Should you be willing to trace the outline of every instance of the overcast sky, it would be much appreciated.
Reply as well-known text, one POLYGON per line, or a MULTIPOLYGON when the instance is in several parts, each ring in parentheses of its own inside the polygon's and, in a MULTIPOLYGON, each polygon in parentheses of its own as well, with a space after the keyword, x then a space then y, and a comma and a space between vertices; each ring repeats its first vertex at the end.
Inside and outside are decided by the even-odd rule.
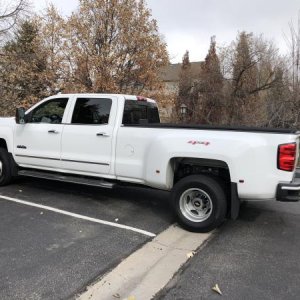
MULTIPOLYGON (((245 30, 257 34, 263 33, 266 38, 273 40, 283 54, 286 52, 286 46, 283 34, 289 32, 288 24, 292 19, 295 24, 300 10, 300 0, 189 0, 146 0, 154 18, 158 21, 160 32, 164 37, 167 43, 170 56, 172 63, 181 62, 185 50, 189 50, 191 61, 203 60, 208 50, 211 36, 215 35, 219 45, 228 44, 236 38, 237 32, 245 30)), ((78 4, 78 0, 33 0, 36 12, 42 9, 50 2, 55 4, 62 13, 69 14, 75 9, 78 4)))

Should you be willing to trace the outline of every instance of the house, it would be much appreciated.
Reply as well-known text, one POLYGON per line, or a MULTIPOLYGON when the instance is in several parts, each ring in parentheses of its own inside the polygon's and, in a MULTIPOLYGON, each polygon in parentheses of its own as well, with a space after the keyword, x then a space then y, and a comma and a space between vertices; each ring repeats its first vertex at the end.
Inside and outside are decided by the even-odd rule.
MULTIPOLYGON (((164 84, 166 99, 165 99, 159 103, 161 117, 164 122, 170 121, 173 113, 174 107, 174 97, 176 97, 178 93, 180 75, 182 63, 178 63, 174 64, 171 64, 167 66, 162 68, 160 72, 160 76, 164 84)), ((192 77, 196 79, 199 76, 203 62, 191 62, 191 71, 192 77)))

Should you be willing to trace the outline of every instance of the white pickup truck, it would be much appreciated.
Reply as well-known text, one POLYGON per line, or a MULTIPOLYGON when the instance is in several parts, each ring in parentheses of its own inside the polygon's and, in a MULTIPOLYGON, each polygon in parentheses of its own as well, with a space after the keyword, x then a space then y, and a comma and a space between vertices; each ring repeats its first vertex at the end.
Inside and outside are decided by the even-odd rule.
POLYGON ((0 118, 0 186, 9 184, 13 178, 19 175, 71 182, 108 188, 121 183, 140 185, 171 192, 171 198, 180 223, 189 229, 203 232, 211 230, 216 227, 228 216, 234 219, 238 216, 240 200, 258 200, 299 201, 300 182, 295 178, 295 169, 298 158, 299 134, 292 130, 275 130, 252 128, 234 128, 160 124, 158 111, 155 101, 144 97, 113 94, 59 94, 43 100, 25 112, 24 108, 17 109, 15 118, 0 118))

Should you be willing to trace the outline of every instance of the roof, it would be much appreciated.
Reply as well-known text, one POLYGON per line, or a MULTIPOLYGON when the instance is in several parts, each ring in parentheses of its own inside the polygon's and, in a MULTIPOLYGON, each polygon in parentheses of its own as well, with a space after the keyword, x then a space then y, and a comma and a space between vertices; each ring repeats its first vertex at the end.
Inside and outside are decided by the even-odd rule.
POLYGON ((134 95, 123 94, 113 93, 99 93, 84 92, 80 93, 58 93, 51 96, 52 97, 60 96, 65 97, 77 96, 75 97, 83 96, 87 96, 85 97, 92 96, 111 96, 123 96, 127 98, 137 99, 135 98, 138 96, 134 95))
MULTIPOLYGON (((178 82, 182 63, 178 63, 176 64, 171 64, 161 69, 161 73, 160 75, 161 79, 165 82, 178 82)), ((195 77, 199 74, 201 70, 201 65, 204 63, 201 61, 197 62, 191 62, 191 68, 192 76, 195 77)))
POLYGON ((45 100, 62 97, 92 97, 94 98, 98 96, 103 98, 104 97, 119 97, 119 96, 123 97, 127 100, 139 100, 144 99, 148 101, 146 102, 151 102, 155 103, 155 100, 146 97, 135 95, 122 94, 108 93, 65 93, 67 94, 62 93, 58 93, 58 94, 53 95, 43 100, 45 100))

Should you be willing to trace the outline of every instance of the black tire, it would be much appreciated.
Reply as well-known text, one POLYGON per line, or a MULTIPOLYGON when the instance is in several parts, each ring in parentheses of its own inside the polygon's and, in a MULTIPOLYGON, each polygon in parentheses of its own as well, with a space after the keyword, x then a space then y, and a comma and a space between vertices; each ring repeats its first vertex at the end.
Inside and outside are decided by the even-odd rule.
POLYGON ((12 180, 12 172, 11 168, 10 163, 8 152, 6 149, 2 148, 0 148, 0 186, 4 186, 9 184, 12 180))
POLYGON ((180 224, 185 228, 192 231, 203 232, 208 232, 219 226, 224 221, 227 210, 227 201, 225 192, 220 183, 215 179, 211 177, 203 175, 193 175, 186 177, 177 182, 173 188, 171 195, 173 204, 180 224))

